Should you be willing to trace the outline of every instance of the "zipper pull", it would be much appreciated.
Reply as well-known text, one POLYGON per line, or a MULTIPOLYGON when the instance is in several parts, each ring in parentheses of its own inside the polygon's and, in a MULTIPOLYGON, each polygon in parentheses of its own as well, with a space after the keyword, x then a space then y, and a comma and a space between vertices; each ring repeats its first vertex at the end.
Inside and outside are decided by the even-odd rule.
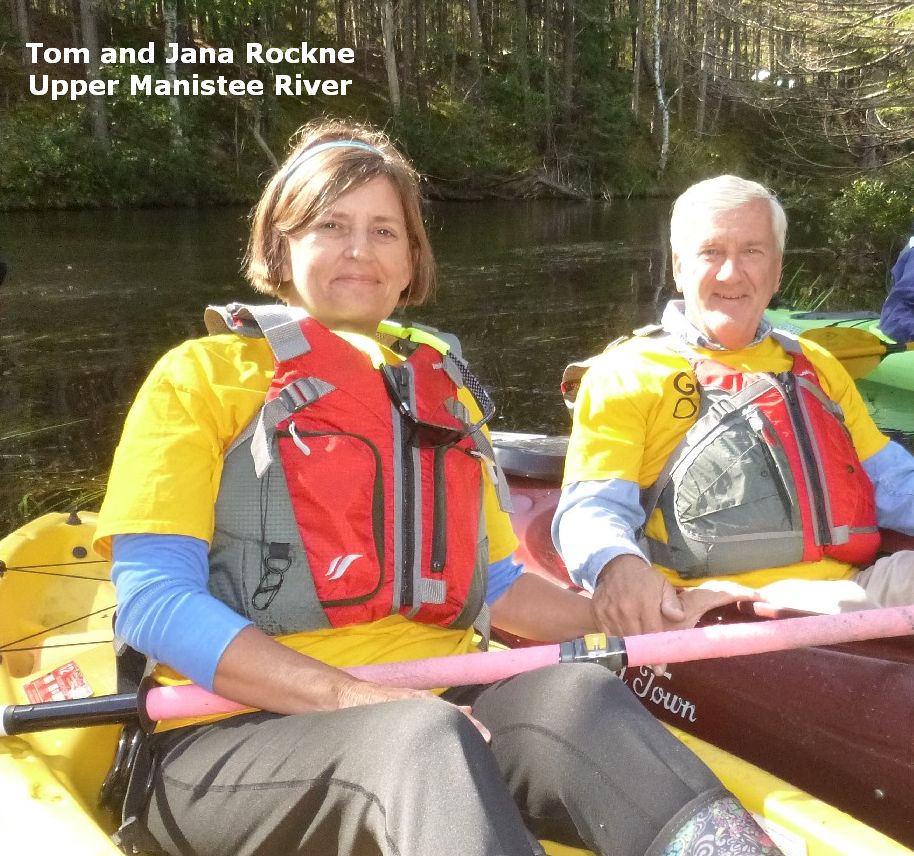
POLYGON ((307 446, 298 434, 294 422, 290 422, 288 427, 289 433, 296 447, 306 456, 310 456, 311 452, 310 448, 307 446))

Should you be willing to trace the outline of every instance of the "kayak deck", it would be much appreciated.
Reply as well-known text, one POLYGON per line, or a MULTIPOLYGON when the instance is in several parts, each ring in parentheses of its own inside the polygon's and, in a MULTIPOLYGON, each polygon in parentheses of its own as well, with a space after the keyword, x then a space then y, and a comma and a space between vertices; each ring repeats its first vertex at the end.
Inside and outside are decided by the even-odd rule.
MULTIPOLYGON (((914 351, 887 356, 879 363, 874 370, 857 381, 857 385, 874 419, 884 430, 902 432, 908 435, 914 434, 914 351)), ((841 327, 862 329, 887 342, 894 341, 882 333, 878 326, 879 318, 877 313, 865 311, 828 311, 806 312, 785 308, 767 309, 765 316, 777 329, 798 335, 807 330, 824 327, 841 327)))
MULTIPOLYGON (((37 696, 59 693, 104 695, 114 691, 114 662, 111 635, 115 591, 108 579, 108 564, 90 550, 95 516, 84 512, 77 523, 66 515, 46 515, 0 541, 0 558, 8 567, 0 578, 0 648, 0 704, 24 703, 37 696)), ((114 856, 120 852, 108 838, 113 820, 95 807, 96 796, 113 757, 118 731, 117 726, 49 731, 21 737, 0 737, 0 822, 4 843, 23 853, 65 852, 70 856, 114 856)), ((701 739, 673 728, 673 732, 703 759, 748 808, 757 815, 788 856, 858 856, 862 854, 904 854, 912 851, 792 785, 701 739)), ((545 842, 550 856, 581 856, 585 852, 545 842)))

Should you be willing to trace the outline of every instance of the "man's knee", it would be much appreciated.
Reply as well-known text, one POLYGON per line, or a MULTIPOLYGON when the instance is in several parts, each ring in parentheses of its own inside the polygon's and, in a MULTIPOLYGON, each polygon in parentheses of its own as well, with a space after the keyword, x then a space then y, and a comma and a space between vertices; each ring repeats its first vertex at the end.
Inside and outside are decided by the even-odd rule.
POLYGON ((914 550, 903 550, 878 559, 874 565, 856 575, 855 581, 864 588, 868 597, 876 604, 883 607, 898 606, 914 604, 914 550))

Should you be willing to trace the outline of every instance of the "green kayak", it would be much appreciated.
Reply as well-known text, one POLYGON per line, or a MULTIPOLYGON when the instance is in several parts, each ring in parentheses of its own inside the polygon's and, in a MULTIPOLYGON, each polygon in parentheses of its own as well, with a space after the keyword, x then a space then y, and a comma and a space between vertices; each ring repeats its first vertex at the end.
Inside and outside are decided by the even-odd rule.
MULTIPOLYGON (((858 387, 878 425, 883 429, 910 434, 914 433, 914 350, 903 353, 887 355, 871 372, 857 380, 858 387)), ((813 328, 832 327, 857 328, 871 333, 886 342, 893 342, 878 327, 879 317, 877 313, 866 311, 823 311, 807 312, 786 308, 768 309, 764 315, 777 329, 798 335, 813 328)))

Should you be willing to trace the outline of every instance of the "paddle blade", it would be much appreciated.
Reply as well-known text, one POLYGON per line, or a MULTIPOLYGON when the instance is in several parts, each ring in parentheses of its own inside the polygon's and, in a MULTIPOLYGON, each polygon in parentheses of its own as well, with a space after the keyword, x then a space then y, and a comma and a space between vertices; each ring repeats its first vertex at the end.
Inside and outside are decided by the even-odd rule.
POLYGON ((814 342, 828 350, 841 361, 853 379, 861 378, 873 371, 887 352, 886 344, 879 337, 868 331, 856 328, 822 327, 804 331, 799 338, 814 342))

